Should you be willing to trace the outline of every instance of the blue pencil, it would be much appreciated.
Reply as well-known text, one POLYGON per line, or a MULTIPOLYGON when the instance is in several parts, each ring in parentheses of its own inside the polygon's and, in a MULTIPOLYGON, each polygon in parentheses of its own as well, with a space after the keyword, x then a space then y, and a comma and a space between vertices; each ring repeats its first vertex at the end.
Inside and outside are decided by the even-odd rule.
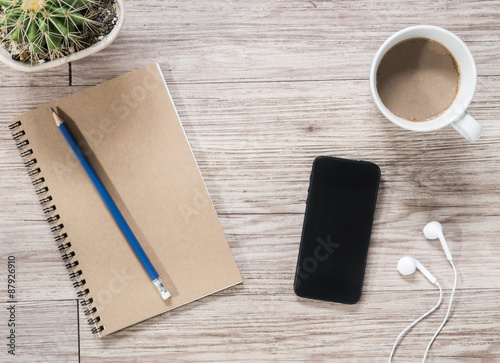
POLYGON ((127 240, 130 246, 141 263, 144 269, 164 300, 169 298, 170 294, 160 279, 159 275, 138 241, 104 185, 68 128, 58 114, 51 108, 53 116, 60 131, 90 179, 120 229, 127 240))

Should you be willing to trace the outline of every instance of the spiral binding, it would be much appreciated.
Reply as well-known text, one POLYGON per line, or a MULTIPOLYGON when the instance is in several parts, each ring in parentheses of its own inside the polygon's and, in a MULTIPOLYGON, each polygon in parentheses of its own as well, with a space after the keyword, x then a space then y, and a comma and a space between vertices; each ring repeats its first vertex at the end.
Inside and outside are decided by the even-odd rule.
MULTIPOLYGON (((36 190, 36 194, 39 195, 40 195, 44 194, 48 192, 48 187, 43 187, 41 188, 36 190)), ((35 158, 34 160, 36 160, 35 158)))
POLYGON ((80 303, 81 306, 86 306, 90 305, 93 301, 93 298, 90 298, 86 300, 82 300, 80 303))
MULTIPOLYGON (((43 213, 48 215, 47 221, 51 226, 51 230, 55 235, 54 237, 55 241, 60 243, 58 247, 62 254, 61 257, 66 263, 65 268, 72 271, 69 274, 70 278, 74 280, 73 286, 78 289, 77 296, 85 299, 80 302, 81 307, 87 307, 83 314, 92 316, 88 321, 88 325, 95 325, 91 330, 93 334, 99 334, 106 328, 102 324, 101 317, 95 315, 98 310, 95 306, 90 306, 94 301, 93 297, 88 296, 91 291, 87 288, 85 288, 86 280, 79 277, 84 274, 81 269, 77 269, 80 263, 76 259, 76 253, 71 250, 71 242, 67 241, 68 234, 62 231, 65 225, 57 222, 61 219, 59 214, 52 214, 56 209, 56 205, 49 205, 52 201, 52 196, 48 195, 49 188, 43 185, 46 180, 41 176, 42 170, 37 165, 37 158, 30 158, 24 163, 28 170, 28 174, 32 179, 32 183, 36 188, 36 193, 40 198, 40 203, 43 207, 43 213)), ((24 130, 18 130, 22 125, 22 121, 17 121, 8 126, 10 130, 22 157, 27 159, 35 152, 29 147, 30 143, 26 138, 26 134, 24 130)))
POLYGON ((46 204, 52 200, 52 198, 53 197, 50 196, 40 199, 40 204, 46 204))
POLYGON ((72 250, 71 252, 65 253, 60 257, 64 260, 68 260, 75 256, 75 254, 72 250))
POLYGON ((59 245, 58 249, 61 251, 67 250, 67 249, 71 247, 71 243, 69 242, 59 245))
POLYGON ((95 306, 94 308, 88 309, 85 310, 84 314, 86 315, 90 315, 96 312, 97 312, 97 308, 95 306))

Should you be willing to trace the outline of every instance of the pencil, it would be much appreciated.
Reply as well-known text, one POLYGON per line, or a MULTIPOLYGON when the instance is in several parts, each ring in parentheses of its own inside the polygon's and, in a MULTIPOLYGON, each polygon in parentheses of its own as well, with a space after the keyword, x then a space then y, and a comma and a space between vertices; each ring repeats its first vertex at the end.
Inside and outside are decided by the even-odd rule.
POLYGON ((58 128, 80 163, 108 209, 133 251, 156 288, 164 300, 169 298, 170 294, 162 282, 156 270, 146 254, 109 193, 96 172, 73 136, 69 129, 59 115, 51 108, 52 113, 58 128))

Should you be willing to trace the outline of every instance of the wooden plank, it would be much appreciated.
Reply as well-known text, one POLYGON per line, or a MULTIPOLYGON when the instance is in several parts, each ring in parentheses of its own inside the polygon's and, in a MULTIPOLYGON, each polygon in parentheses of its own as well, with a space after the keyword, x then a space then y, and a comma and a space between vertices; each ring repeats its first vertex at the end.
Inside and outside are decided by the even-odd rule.
MULTIPOLYGON (((47 300, 43 301, 27 302, 18 301, 15 305, 14 314, 15 326, 8 328, 7 323, 11 318, 11 303, 0 302, 0 317, 1 321, 0 328, 1 337, 0 362, 79 362, 78 327, 77 312, 78 306, 76 300, 62 300, 51 299, 51 295, 46 295, 47 300), (11 348, 6 346, 10 341, 10 329, 15 329, 15 356, 8 353, 11 348)), ((18 285, 19 293, 27 287, 18 285)))
POLYGON ((139 0, 126 3, 127 18, 121 34, 112 46, 96 55, 73 63, 73 84, 93 85, 153 62, 160 62, 166 72, 167 82, 233 82, 291 80, 367 79, 374 54, 383 41, 397 31, 411 25, 428 24, 444 27, 454 32, 466 42, 477 62, 479 75, 500 75, 500 30, 498 23, 500 8, 495 1, 462 0, 453 2, 429 0, 414 2, 384 1, 357 2, 348 0, 334 1, 281 0, 277 1, 199 1, 190 3, 180 0, 166 2, 159 0, 150 1, 139 0))
MULTIPOLYGON (((404 289, 392 291, 367 293, 358 305, 345 305, 300 299, 289 290, 285 293, 269 289, 265 294, 255 289, 256 284, 244 284, 230 290, 230 295, 208 297, 101 339, 92 335, 85 324, 85 316, 80 316, 82 362, 95 362, 105 360, 111 362, 162 361, 191 362, 195 361, 214 362, 255 361, 263 362, 288 361, 361 361, 380 362, 387 361, 395 339, 400 331, 435 304, 439 296, 436 290, 407 293, 404 289)), ((478 359, 493 361, 500 355, 500 313, 497 307, 498 290, 458 291, 451 319, 446 325, 431 349, 429 362, 454 361, 474 361, 478 359)), ((402 341, 394 361, 417 361, 422 358, 427 344, 444 317, 447 306, 443 303, 439 310, 414 328, 402 341)))
MULTIPOLYGON (((404 277, 398 273, 396 266, 400 258, 406 255, 415 257, 429 269, 441 282, 444 288, 451 288, 453 280, 453 272, 445 257, 444 253, 439 242, 426 240, 422 232, 423 226, 432 219, 442 220, 445 234, 458 271, 460 288, 500 288, 498 277, 500 273, 500 246, 497 227, 500 221, 498 217, 470 221, 471 216, 461 218, 455 216, 443 218, 431 212, 413 214, 406 219, 386 222, 379 212, 391 207, 383 204, 378 206, 377 216, 372 235, 363 291, 389 291, 403 288, 417 290, 430 288, 428 281, 418 274, 411 277, 404 277), (484 228, 488 231, 477 231, 484 228)), ((283 291, 291 291, 294 278, 303 219, 303 215, 267 215, 237 216, 223 215, 220 219, 245 282, 251 284, 257 284, 261 293, 266 294, 270 288, 279 293, 283 291)))
POLYGON ((24 73, 12 69, 0 62, 0 71, 1 87, 23 87, 24 91, 23 95, 23 99, 29 99, 30 93, 28 87, 67 86, 69 85, 69 74, 68 65, 62 65, 53 69, 43 71, 35 73, 24 73))

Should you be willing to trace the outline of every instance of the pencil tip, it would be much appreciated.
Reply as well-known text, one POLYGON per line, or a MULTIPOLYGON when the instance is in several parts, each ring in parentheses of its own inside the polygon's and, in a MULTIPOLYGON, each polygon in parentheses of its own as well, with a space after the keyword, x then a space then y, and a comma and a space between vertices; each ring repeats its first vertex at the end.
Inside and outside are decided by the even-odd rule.
POLYGON ((50 107, 51 111, 52 111, 52 115, 58 127, 63 123, 62 119, 60 117, 52 107, 50 107))

